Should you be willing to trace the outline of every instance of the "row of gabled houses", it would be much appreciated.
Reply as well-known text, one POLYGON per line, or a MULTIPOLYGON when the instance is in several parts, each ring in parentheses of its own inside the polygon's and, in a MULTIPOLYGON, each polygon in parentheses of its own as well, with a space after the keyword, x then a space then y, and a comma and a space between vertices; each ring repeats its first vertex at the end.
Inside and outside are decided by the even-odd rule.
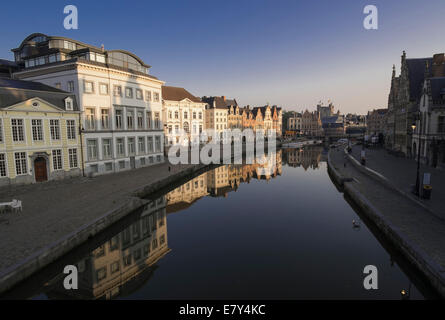
POLYGON ((165 86, 165 82, 150 74, 150 66, 133 53, 123 50, 106 50, 104 46, 97 47, 69 38, 35 33, 26 37, 17 48, 12 49, 14 61, 0 60, 0 185, 31 183, 81 175, 92 176, 128 170, 165 162, 165 146, 179 143, 178 132, 185 132, 186 143, 198 142, 201 131, 208 129, 215 130, 220 138, 225 138, 229 129, 252 128, 258 134, 268 129, 275 129, 280 137, 282 110, 274 105, 257 108, 241 108, 235 100, 222 97, 196 97, 184 88, 165 86))

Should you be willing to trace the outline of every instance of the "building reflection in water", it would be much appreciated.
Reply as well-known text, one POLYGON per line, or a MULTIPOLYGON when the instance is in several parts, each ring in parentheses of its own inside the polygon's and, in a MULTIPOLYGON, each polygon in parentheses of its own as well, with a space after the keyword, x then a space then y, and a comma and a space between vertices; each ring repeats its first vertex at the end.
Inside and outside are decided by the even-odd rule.
POLYGON ((199 199, 206 196, 219 197, 227 197, 229 192, 236 191, 241 183, 249 183, 251 179, 268 180, 274 178, 282 173, 282 151, 278 150, 277 152, 263 155, 260 159, 252 164, 234 164, 224 165, 204 173, 181 186, 173 190, 166 195, 167 207, 167 213, 171 213, 186 209, 199 199))
POLYGON ((76 264, 79 272, 79 290, 64 290, 63 285, 64 273, 47 283, 45 293, 49 298, 60 299, 72 298, 85 299, 111 299, 128 295, 145 285, 157 268, 156 263, 170 251, 167 239, 167 214, 176 212, 186 209, 204 196, 219 197, 227 197, 230 192, 237 190, 241 183, 249 183, 253 179, 268 181, 282 175, 282 161, 291 166, 302 166, 306 170, 310 168, 316 169, 322 157, 322 147, 310 147, 301 151, 297 149, 279 150, 274 153, 266 154, 253 164, 223 165, 200 175, 146 205, 138 219, 91 252, 76 264))
POLYGON ((312 146, 299 149, 295 148, 291 149, 284 149, 285 157, 285 161, 288 166, 297 167, 303 167, 305 171, 309 168, 314 169, 319 169, 319 163, 324 160, 325 154, 323 153, 324 149, 322 146, 312 146))
POLYGON ((137 220, 97 248, 76 264, 78 271, 78 290, 65 290, 63 284, 64 274, 50 281, 46 286, 45 292, 49 298, 60 299, 72 298, 83 299, 109 299, 130 294, 147 282, 156 268, 155 263, 169 252, 167 236, 166 200, 165 195, 148 203, 137 220))

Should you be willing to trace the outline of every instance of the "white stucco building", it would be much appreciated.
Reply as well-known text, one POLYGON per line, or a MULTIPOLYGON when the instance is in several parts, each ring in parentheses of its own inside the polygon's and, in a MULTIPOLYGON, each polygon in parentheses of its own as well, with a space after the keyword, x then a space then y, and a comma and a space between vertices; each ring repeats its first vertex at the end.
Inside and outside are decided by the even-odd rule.
POLYGON ((180 135, 184 133, 183 145, 188 145, 189 142, 193 144, 199 144, 199 138, 200 134, 204 129, 205 109, 206 103, 202 102, 200 98, 194 96, 189 92, 183 88, 167 86, 162 86, 163 110, 163 119, 165 119, 165 128, 166 145, 173 145, 181 142, 180 135))
POLYGON ((64 37, 49 36, 42 34, 31 34, 14 51, 16 62, 25 66, 19 71, 14 73, 14 78, 41 82, 75 94, 81 111, 83 157, 85 164, 86 175, 94 175, 120 171, 163 162, 163 132, 161 88, 164 82, 149 74, 149 66, 134 54, 123 50, 106 50, 64 37))

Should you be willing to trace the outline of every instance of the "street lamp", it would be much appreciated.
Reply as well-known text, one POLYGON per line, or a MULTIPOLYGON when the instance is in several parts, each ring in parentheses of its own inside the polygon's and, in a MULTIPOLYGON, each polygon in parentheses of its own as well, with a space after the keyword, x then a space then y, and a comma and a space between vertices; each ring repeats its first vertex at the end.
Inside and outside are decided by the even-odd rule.
MULTIPOLYGON (((420 124, 419 126, 419 130, 417 134, 418 139, 417 158, 417 164, 416 183, 414 193, 415 195, 419 196, 420 194, 420 159, 421 145, 421 141, 420 134, 422 130, 422 121, 420 111, 419 111, 415 120, 419 120, 420 124)), ((413 133, 416 128, 416 124, 414 121, 411 126, 413 130, 413 133)))

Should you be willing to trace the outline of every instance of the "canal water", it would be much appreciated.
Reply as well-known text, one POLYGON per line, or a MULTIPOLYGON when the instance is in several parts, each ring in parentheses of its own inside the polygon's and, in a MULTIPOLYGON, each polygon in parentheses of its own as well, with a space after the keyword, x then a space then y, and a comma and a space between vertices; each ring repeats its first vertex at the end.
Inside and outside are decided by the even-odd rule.
POLYGON ((310 147, 303 150, 293 149, 281 150, 266 157, 265 162, 246 165, 226 165, 211 170, 155 196, 148 205, 65 257, 10 292, 10 297, 40 299, 318 299, 401 299, 401 290, 407 290, 410 299, 421 299, 435 297, 434 293, 422 278, 339 191, 329 177, 326 161, 326 151, 321 147, 310 147), (79 290, 65 290, 63 286, 63 265, 75 264, 79 272, 79 290), (378 290, 365 290, 363 284, 365 276, 363 270, 366 265, 375 265, 378 271, 378 290))

